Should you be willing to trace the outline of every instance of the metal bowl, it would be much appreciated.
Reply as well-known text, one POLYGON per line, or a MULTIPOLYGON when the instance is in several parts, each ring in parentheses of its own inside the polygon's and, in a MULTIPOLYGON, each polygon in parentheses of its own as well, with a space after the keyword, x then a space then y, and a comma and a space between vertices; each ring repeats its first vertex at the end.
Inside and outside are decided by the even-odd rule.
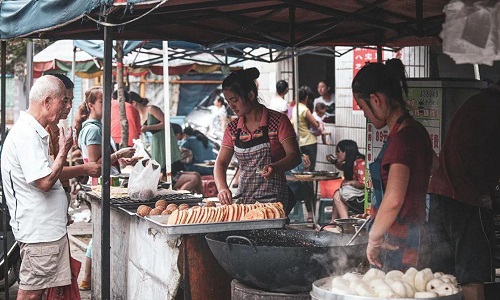
MULTIPOLYGON (((310 294, 312 300, 379 300, 383 298, 371 297, 352 295, 344 295, 335 293, 331 291, 331 285, 332 277, 326 277, 313 282, 313 286, 310 294)), ((442 296, 430 298, 425 299, 438 300, 463 300, 463 294, 461 290, 456 294, 446 296, 442 296)), ((413 300, 416 298, 394 298, 397 300, 413 300)))

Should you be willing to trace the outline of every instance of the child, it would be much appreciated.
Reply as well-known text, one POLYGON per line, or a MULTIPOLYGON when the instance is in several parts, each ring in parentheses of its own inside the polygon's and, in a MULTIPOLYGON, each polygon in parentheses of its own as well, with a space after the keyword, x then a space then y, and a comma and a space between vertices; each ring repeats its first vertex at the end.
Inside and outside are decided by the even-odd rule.
POLYGON ((318 128, 310 127, 310 131, 316 136, 322 135, 321 136, 323 144, 328 144, 325 137, 331 133, 325 132, 325 131, 323 119, 325 117, 326 109, 326 105, 321 102, 316 104, 314 114, 313 112, 313 117, 317 120, 320 126, 318 128))

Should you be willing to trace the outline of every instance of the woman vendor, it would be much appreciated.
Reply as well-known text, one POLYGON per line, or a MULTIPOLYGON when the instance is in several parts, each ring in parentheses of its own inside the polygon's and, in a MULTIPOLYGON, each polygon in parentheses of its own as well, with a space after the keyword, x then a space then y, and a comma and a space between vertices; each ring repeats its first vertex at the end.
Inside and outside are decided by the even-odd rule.
POLYGON ((237 199, 238 203, 272 202, 280 201, 287 208, 289 192, 285 176, 285 172, 297 166, 301 161, 300 152, 293 127, 286 115, 268 109, 259 102, 257 87, 255 81, 260 74, 256 67, 231 73, 223 82, 222 87, 224 96, 231 108, 238 118, 230 123, 227 127, 222 141, 222 145, 214 167, 214 176, 219 193, 218 198, 222 204, 231 204, 233 199, 237 199), (234 153, 237 157, 241 171, 240 183, 237 192, 234 198, 228 187, 226 179, 226 172, 234 153))
POLYGON ((422 125, 411 117, 403 97, 403 88, 407 95, 406 77, 403 63, 397 59, 391 59, 384 64, 378 63, 365 65, 356 75, 352 83, 353 96, 365 115, 378 130, 387 125, 390 132, 376 160, 370 164, 369 168, 374 191, 371 214, 373 222, 369 232, 369 242, 367 248, 367 257, 371 265, 386 270, 399 270, 404 271, 411 267, 421 268, 423 234, 425 219, 425 209, 426 193, 429 181, 433 157, 432 145, 427 131, 422 125))

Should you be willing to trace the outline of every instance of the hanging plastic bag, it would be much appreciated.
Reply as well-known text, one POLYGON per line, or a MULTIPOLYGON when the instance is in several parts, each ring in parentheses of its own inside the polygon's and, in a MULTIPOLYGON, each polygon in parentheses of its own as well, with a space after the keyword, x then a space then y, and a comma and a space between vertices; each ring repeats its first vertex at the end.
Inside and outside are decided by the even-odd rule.
POLYGON ((161 174, 161 167, 155 160, 145 159, 140 160, 142 161, 137 162, 131 172, 129 177, 128 188, 128 193, 129 197, 133 200, 148 200, 153 198, 156 196, 157 188, 161 174))
POLYGON ((140 160, 141 159, 149 159, 151 158, 147 151, 145 150, 145 146, 142 140, 140 139, 133 139, 133 144, 134 144, 133 148, 136 150, 134 154, 134 157, 136 157, 140 160))

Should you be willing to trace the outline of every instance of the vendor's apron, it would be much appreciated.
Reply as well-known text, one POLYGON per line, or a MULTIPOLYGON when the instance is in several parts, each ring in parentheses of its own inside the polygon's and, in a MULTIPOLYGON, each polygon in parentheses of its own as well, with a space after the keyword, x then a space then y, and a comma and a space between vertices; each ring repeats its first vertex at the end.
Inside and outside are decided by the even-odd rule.
MULTIPOLYGON (((380 255, 380 259, 383 265, 383 271, 396 270, 406 271, 409 267, 417 267, 419 255, 421 236, 421 225, 408 222, 398 217, 385 235, 385 239, 392 245, 399 246, 399 249, 392 251, 383 249, 380 255)), ((382 160, 391 138, 398 130, 405 119, 410 116, 404 114, 396 122, 375 161, 369 165, 370 174, 373 186, 373 197, 371 203, 372 209, 378 211, 383 200, 384 190, 381 172, 382 164, 382 160)))
POLYGON ((237 130, 234 150, 239 163, 241 173, 239 186, 236 194, 234 198, 239 203, 272 202, 282 202, 285 208, 288 200, 288 188, 284 174, 274 174, 270 179, 265 179, 261 173, 256 173, 256 170, 260 170, 266 165, 271 164, 271 150, 270 141, 268 133, 268 127, 262 127, 262 136, 254 138, 246 143, 240 140, 241 129, 237 130))

